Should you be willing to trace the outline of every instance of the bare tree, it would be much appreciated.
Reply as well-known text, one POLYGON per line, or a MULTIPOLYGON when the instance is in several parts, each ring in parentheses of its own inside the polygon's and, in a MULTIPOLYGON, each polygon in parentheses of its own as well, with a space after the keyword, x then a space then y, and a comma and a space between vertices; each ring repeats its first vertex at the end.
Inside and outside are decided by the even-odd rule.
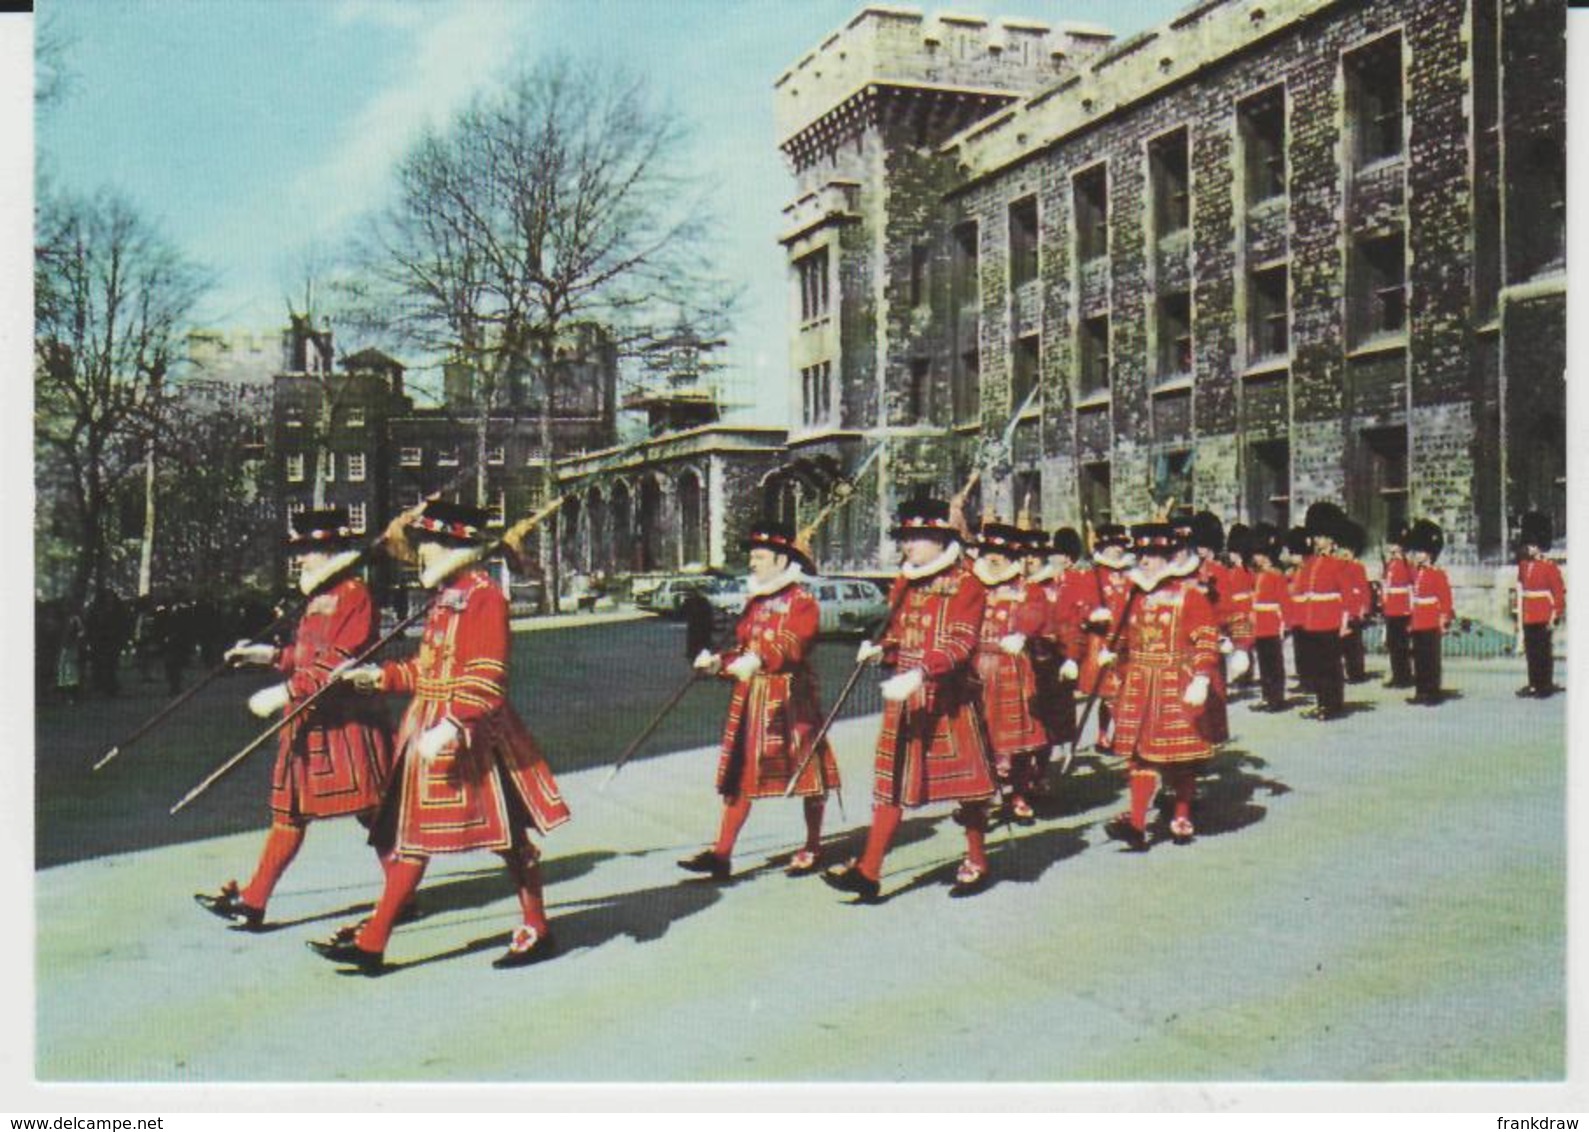
MULTIPOLYGON (((370 287, 365 298, 410 345, 464 363, 474 374, 478 421, 475 458, 477 502, 486 502, 487 431, 492 410, 501 407, 512 383, 527 376, 538 391, 540 457, 546 493, 555 490, 555 419, 567 367, 558 358, 567 334, 581 324, 597 324, 625 353, 650 338, 651 327, 671 326, 683 313, 699 326, 724 320, 732 299, 708 266, 711 217, 705 185, 689 164, 682 122, 652 97, 642 81, 601 65, 554 60, 529 66, 461 111, 445 128, 424 135, 398 165, 394 202, 371 221, 358 255, 370 287)), ((558 586, 558 524, 548 523, 542 549, 554 609, 558 586)))
POLYGON ((206 273, 189 261, 125 199, 104 191, 92 197, 45 195, 39 205, 35 265, 35 429, 39 474, 41 518, 65 536, 74 551, 66 596, 77 605, 109 582, 115 497, 119 486, 160 440, 169 400, 168 375, 180 353, 185 320, 207 284, 206 273))

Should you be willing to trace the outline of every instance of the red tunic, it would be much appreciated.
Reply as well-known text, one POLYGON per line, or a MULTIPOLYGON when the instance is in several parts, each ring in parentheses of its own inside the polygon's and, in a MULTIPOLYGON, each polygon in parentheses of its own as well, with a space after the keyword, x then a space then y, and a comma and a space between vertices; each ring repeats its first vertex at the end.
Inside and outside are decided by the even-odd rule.
POLYGON ((1089 602, 1087 591, 1093 587, 1090 571, 1072 569, 1035 584, 1044 601, 1044 623, 1037 636, 1039 647, 1033 651, 1033 663, 1037 686, 1037 714, 1047 731, 1050 744, 1068 742, 1075 737, 1074 685, 1062 686, 1059 670, 1068 659, 1080 662, 1086 650, 1085 618, 1098 603, 1096 598, 1089 602))
POLYGON ((505 849, 520 842, 528 823, 545 833, 568 820, 569 812, 542 752, 506 698, 510 644, 507 600, 483 570, 470 567, 441 584, 430 607, 417 657, 382 664, 385 690, 414 694, 397 733, 401 770, 396 850, 415 855, 482 849, 505 849), (427 764, 409 751, 418 736, 445 718, 460 726, 463 737, 427 764))
POLYGON ((1250 650, 1255 638, 1254 613, 1253 609, 1256 583, 1256 573, 1244 566, 1226 566, 1227 599, 1231 610, 1231 630, 1228 635, 1237 648, 1250 650))
POLYGON ((1289 591, 1286 577, 1278 569, 1261 569, 1256 576, 1253 609, 1255 637, 1259 639, 1268 639, 1282 636, 1292 619, 1289 591))
POLYGON ((924 686, 904 702, 885 701, 882 726, 876 750, 874 801, 913 807, 935 802, 989 798, 994 792, 970 669, 984 611, 985 587, 959 562, 927 576, 910 580, 904 574, 895 580, 890 600, 893 611, 882 642, 885 660, 902 672, 917 668, 925 673, 924 686))
POLYGON ((1554 624, 1564 611, 1565 591, 1561 573, 1555 562, 1545 558, 1530 558, 1518 564, 1518 580, 1523 625, 1554 624))
MULTIPOLYGON (((380 704, 346 686, 331 689, 306 713, 282 730, 272 776, 271 811, 291 818, 320 818, 373 811, 378 805, 391 770, 391 743, 388 724, 380 704)), ((290 644, 282 650, 276 666, 286 676, 290 700, 284 711, 291 712, 297 703, 322 688, 334 669, 370 646, 378 636, 376 612, 365 583, 349 575, 315 594, 308 602, 290 644)))
POLYGON ((1193 578, 1168 576, 1148 590, 1139 572, 1133 571, 1143 592, 1135 604, 1119 652, 1121 688, 1115 703, 1114 750, 1149 763, 1180 763, 1208 759, 1214 750, 1204 732, 1203 709, 1187 706, 1181 698, 1194 676, 1203 675, 1212 683, 1218 667, 1218 634, 1211 605, 1193 578))
POLYGON ((985 606, 975 658, 975 670, 980 683, 982 710, 997 769, 1006 773, 1014 756, 1048 747, 1048 735, 1036 712, 1038 688, 1029 644, 1035 643, 1048 621, 1046 598, 1039 586, 1028 583, 1018 574, 1005 582, 990 585, 978 577, 986 589, 985 606), (998 644, 1006 635, 1019 633, 1028 637, 1029 647, 1016 655, 1007 654, 998 644))
POLYGON ((1345 598, 1347 583, 1344 574, 1344 562, 1330 555, 1309 554, 1292 577, 1292 596, 1297 615, 1297 627, 1311 632, 1340 631, 1346 619, 1345 598))
POLYGON ((1091 695, 1096 688, 1104 702, 1111 701, 1119 686, 1118 668, 1112 666, 1105 668, 1098 664, 1099 654, 1106 648, 1120 622, 1131 588, 1126 567, 1111 567, 1097 562, 1089 572, 1093 583, 1090 595, 1098 599, 1089 611, 1087 652, 1082 664, 1078 690, 1085 695, 1091 695), (1109 613, 1108 621, 1095 621, 1089 616, 1100 607, 1109 613))
POLYGON ((1410 630, 1415 631, 1437 630, 1442 632, 1449 627, 1453 614, 1453 604, 1447 576, 1443 570, 1433 565, 1415 567, 1410 630))
POLYGON ((1383 572, 1381 601, 1383 614, 1387 617, 1410 617, 1412 606, 1413 567, 1405 557, 1397 556, 1386 561, 1383 572))
MULTIPOLYGON (((747 683, 724 671, 720 674, 735 682, 722 741, 716 781, 718 791, 728 797, 782 797, 812 735, 821 727, 822 715, 816 677, 808 660, 819 631, 819 605, 806 588, 792 583, 773 592, 750 597, 736 627, 736 647, 722 656, 724 667, 751 651, 761 659, 761 667, 747 683)), ((793 793, 818 796, 839 785, 838 769, 830 746, 824 737, 819 762, 811 760, 793 793)))
POLYGON ((1210 602, 1218 629, 1236 648, 1250 649, 1254 636, 1251 621, 1251 575, 1245 570, 1238 571, 1212 558, 1200 560, 1196 576, 1210 602))
POLYGON ((1343 589, 1343 603, 1348 618, 1357 621, 1366 620, 1372 610, 1372 594, 1366 569, 1363 563, 1356 559, 1342 559, 1344 584, 1343 589))

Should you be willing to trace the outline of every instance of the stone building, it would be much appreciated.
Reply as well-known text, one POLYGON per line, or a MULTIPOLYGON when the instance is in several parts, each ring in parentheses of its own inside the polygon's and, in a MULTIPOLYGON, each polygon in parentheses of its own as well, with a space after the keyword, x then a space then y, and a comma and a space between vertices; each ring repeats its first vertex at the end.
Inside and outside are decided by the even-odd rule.
POLYGON ((1519 513, 1543 508, 1565 529, 1564 6, 1557 0, 1210 0, 1121 43, 1102 31, 867 7, 776 81, 780 144, 799 185, 783 237, 791 295, 791 454, 824 455, 851 469, 876 444, 883 450, 834 557, 862 566, 888 556, 887 521, 897 499, 917 491, 950 492, 983 464, 987 507, 1008 516, 1027 503, 1045 525, 1139 519, 1171 500, 1244 521, 1294 521, 1314 499, 1337 499, 1366 524, 1375 543, 1405 517, 1428 516, 1446 527, 1450 560, 1498 559, 1519 513), (1007 451, 992 445, 1023 404, 1007 451))

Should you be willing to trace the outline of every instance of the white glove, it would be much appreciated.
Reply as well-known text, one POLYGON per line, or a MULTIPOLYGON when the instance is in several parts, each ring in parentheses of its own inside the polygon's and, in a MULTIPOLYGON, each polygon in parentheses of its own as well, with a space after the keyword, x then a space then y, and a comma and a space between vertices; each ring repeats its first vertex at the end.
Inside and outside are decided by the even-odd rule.
POLYGON ((710 674, 714 674, 721 669, 721 661, 718 655, 704 648, 695 658, 692 665, 694 669, 710 674))
POLYGON ((1235 651, 1231 656, 1229 668, 1229 672, 1231 680, 1238 680, 1249 672, 1251 668, 1251 657, 1249 652, 1243 648, 1235 651))
POLYGON ((275 662, 277 654, 276 646, 264 643, 252 643, 245 639, 239 641, 225 653, 224 659, 227 664, 234 666, 252 665, 257 666, 267 666, 275 662))
POLYGON ((1106 648, 1100 650, 1097 656, 1097 662, 1100 667, 1108 667, 1113 665, 1117 659, 1116 653, 1106 648))
POLYGON ((369 664, 356 667, 337 669, 336 680, 353 684, 356 690, 363 692, 373 692, 383 690, 383 674, 379 665, 369 664))
POLYGON ((1191 680, 1187 686, 1183 695, 1183 703, 1191 707, 1199 707, 1203 706, 1207 698, 1209 686, 1209 678, 1203 675, 1198 675, 1191 680))
POLYGON ((1095 623, 1107 623, 1111 618, 1111 614, 1108 608, 1100 606, 1094 609, 1088 616, 1088 620, 1095 623))
POLYGON ((1008 655, 1015 656, 1020 654, 1024 649, 1026 642, 1026 635, 1019 633, 1012 633, 1002 637, 998 643, 1001 650, 1008 655))
POLYGON ((891 702, 901 702, 906 700, 923 686, 924 676, 922 669, 909 669, 883 681, 879 687, 882 698, 891 702))
POLYGON ((734 661, 727 666, 727 672, 738 680, 747 683, 762 667, 762 662, 759 656, 753 652, 745 652, 734 661))
POLYGON ((279 713, 290 701, 290 694, 287 684, 283 683, 267 687, 256 692, 248 699, 248 708, 256 717, 269 718, 279 713))
POLYGON ((1235 650, 1234 644, 1230 638, 1221 636, 1218 647, 1221 654, 1228 656, 1232 654, 1235 650))
POLYGON ((857 665, 866 664, 881 657, 885 651, 881 645, 868 640, 862 642, 857 651, 856 658, 857 665))
POLYGON ((415 753, 422 762, 430 762, 438 756, 450 745, 456 742, 460 735, 460 728, 451 720, 444 719, 420 734, 414 744, 415 753))
POLYGON ((1079 667, 1074 659, 1067 659, 1062 665, 1059 670, 1059 676, 1062 681, 1073 682, 1079 678, 1079 667))

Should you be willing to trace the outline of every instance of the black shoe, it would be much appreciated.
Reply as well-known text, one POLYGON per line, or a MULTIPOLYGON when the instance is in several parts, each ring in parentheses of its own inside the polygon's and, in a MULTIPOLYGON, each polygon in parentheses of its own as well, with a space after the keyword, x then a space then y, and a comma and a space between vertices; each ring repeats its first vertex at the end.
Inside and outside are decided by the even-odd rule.
POLYGON ((1149 844, 1145 830, 1137 829, 1125 815, 1120 815, 1107 822, 1104 828, 1107 835, 1111 840, 1117 840, 1125 843, 1125 852, 1148 852, 1149 844))
POLYGON ((1344 711, 1337 709, 1328 709, 1315 706, 1300 713, 1301 718, 1310 720, 1326 722, 1344 717, 1344 711))
POLYGON ((690 872, 708 875, 715 881, 727 881, 730 876, 730 862, 709 849, 701 852, 692 857, 677 861, 678 867, 690 872))
POLYGON ((255 907, 242 901, 239 888, 234 880, 225 884, 218 894, 195 893, 194 898, 199 905, 218 917, 231 921, 241 921, 240 926, 247 931, 259 931, 262 927, 265 913, 264 909, 255 907))
POLYGON ((385 973, 384 953, 369 951, 350 941, 342 943, 334 936, 331 941, 308 941, 308 946, 318 954, 329 961, 348 965, 356 969, 358 973, 368 976, 377 976, 385 973))
POLYGON ((513 969, 538 963, 555 955, 558 949, 555 939, 549 931, 543 934, 527 927, 521 927, 514 932, 509 949, 491 963, 494 969, 513 969))
POLYGON ((1195 838, 1195 829, 1189 818, 1176 818, 1171 821, 1169 827, 1172 840, 1177 846, 1183 846, 1191 844, 1195 838))
POLYGON ((986 890, 992 884, 991 871, 985 867, 979 868, 964 860, 956 873, 956 879, 949 891, 950 898, 962 898, 972 896, 986 890))
POLYGON ((1390 689, 1402 689, 1409 688, 1414 686, 1412 682, 1407 680, 1390 679, 1384 682, 1383 687, 1390 689))
POLYGON ((822 876, 825 883, 838 890, 856 895, 859 903, 871 903, 876 901, 880 894, 880 882, 868 877, 860 871, 857 862, 852 862, 834 866, 823 872, 822 876))
POLYGON ((1544 689, 1537 688, 1531 685, 1527 685, 1519 689, 1514 693, 1517 698, 1542 698, 1551 693, 1544 689))
POLYGON ((1535 690, 1534 698, 1545 699, 1550 698, 1558 692, 1566 690, 1561 686, 1552 684, 1535 690))

